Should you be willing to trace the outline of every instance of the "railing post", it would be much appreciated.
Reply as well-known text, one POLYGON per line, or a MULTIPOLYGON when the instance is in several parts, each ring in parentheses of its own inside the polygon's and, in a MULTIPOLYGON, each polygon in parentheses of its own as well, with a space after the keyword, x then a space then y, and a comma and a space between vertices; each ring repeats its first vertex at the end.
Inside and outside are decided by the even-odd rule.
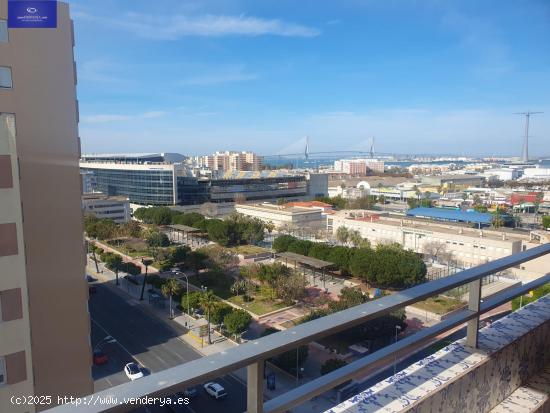
POLYGON ((247 413, 263 413, 263 404, 264 382, 264 362, 262 359, 257 362, 247 366, 247 413))
POLYGON ((470 311, 474 311, 478 313, 474 319, 467 321, 467 345, 473 348, 477 348, 478 346, 479 315, 481 296, 481 290, 482 280, 478 279, 469 283, 469 301, 468 308, 470 311))

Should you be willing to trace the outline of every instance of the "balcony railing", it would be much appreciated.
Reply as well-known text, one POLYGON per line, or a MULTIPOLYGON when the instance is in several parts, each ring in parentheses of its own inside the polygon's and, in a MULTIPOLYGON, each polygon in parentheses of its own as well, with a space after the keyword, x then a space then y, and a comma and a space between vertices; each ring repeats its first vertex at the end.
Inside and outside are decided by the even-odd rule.
MULTIPOLYGON (((420 343, 467 322, 467 345, 477 347, 479 316, 550 281, 550 273, 531 282, 517 286, 481 301, 481 282, 483 277, 518 265, 550 253, 549 243, 478 266, 470 269, 347 309, 247 343, 234 348, 162 371, 133 382, 127 383, 87 396, 86 403, 78 406, 78 412, 122 412, 134 409, 137 405, 125 404, 98 404, 99 400, 124 400, 167 396, 188 387, 214 379, 243 367, 247 367, 247 413, 274 413, 283 412, 331 389, 360 374, 375 363, 382 363, 393 359, 397 353, 416 346, 420 343), (467 284, 469 285, 469 302, 467 308, 440 322, 330 373, 311 381, 264 403, 264 361, 283 352, 350 328, 449 290, 467 284)), ((48 413, 71 413, 75 411, 75 404, 66 404, 47 410, 48 413)))

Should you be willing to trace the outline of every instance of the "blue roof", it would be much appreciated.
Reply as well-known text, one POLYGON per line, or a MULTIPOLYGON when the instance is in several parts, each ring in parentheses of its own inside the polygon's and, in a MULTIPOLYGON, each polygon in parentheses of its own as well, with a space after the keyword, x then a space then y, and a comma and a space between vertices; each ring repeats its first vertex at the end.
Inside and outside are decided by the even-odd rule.
POLYGON ((492 220, 492 214, 488 213, 483 213, 472 211, 452 210, 440 208, 433 208, 419 207, 407 211, 408 216, 422 217, 459 222, 466 222, 484 224, 491 224, 492 220))

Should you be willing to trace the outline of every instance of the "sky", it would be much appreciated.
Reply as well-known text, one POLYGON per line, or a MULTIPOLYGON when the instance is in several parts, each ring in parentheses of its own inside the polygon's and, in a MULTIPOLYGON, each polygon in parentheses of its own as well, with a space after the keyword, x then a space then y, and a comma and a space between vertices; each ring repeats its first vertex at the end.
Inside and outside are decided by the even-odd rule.
POLYGON ((309 136, 309 151, 368 150, 372 135, 376 138, 375 151, 387 153, 482 155, 509 156, 520 155, 525 120, 514 112, 543 111, 531 119, 530 155, 550 157, 550 2, 546 0, 346 0, 331 1, 319 0, 189 0, 69 0, 75 25, 82 152, 176 152, 193 155, 210 153, 216 150, 252 150, 264 155, 298 153, 304 150, 305 136, 309 136))

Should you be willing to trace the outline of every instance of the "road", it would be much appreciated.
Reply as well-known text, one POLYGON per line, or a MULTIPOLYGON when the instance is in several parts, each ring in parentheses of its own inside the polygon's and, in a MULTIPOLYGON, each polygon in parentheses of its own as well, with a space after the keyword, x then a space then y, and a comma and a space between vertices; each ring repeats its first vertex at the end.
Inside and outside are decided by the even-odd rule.
MULTIPOLYGON (((150 314, 133 301, 128 301, 105 285, 96 284, 97 292, 90 297, 89 306, 91 318, 91 340, 94 347, 107 336, 113 337, 117 343, 104 342, 99 346, 109 357, 109 361, 106 365, 93 367, 92 371, 95 382, 95 391, 100 391, 129 381, 123 371, 124 365, 132 360, 142 364, 145 375, 156 372, 202 357, 199 352, 177 337, 185 332, 182 326, 172 321, 169 325, 150 314)), ((194 413, 211 412, 216 409, 224 412, 241 413, 246 410, 246 386, 233 376, 227 375, 216 380, 226 388, 228 395, 226 399, 217 401, 206 395, 203 389, 199 388, 199 395, 191 400, 191 404, 180 411, 194 413)), ((167 408, 151 408, 150 411, 168 411, 167 408)))

